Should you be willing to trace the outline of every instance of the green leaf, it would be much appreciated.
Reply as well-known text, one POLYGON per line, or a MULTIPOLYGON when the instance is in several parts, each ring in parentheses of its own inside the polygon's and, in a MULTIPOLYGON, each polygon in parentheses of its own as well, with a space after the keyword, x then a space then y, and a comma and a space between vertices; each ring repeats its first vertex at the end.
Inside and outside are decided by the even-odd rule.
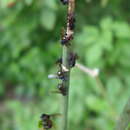
POLYGON ((100 23, 100 25, 101 29, 105 31, 109 31, 112 30, 113 22, 111 17, 105 17, 107 18, 103 18, 100 23))
POLYGON ((119 38, 126 38, 130 39, 130 34, 129 36, 130 32, 130 27, 128 23, 124 22, 115 22, 113 25, 113 29, 115 33, 115 36, 119 38))
POLYGON ((106 110, 107 106, 106 100, 105 102, 104 100, 93 95, 89 95, 86 99, 86 105, 92 110, 99 112, 104 112, 102 111, 106 110))
POLYGON ((56 20, 56 15, 54 11, 47 9, 42 11, 41 20, 41 24, 44 28, 48 30, 52 30, 54 28, 56 20))

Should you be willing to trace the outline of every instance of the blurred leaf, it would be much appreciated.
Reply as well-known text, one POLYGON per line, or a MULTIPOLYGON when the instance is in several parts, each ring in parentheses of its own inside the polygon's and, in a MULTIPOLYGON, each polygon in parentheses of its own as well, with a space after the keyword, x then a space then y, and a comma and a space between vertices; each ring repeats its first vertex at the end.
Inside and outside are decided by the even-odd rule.
POLYGON ((54 28, 56 20, 56 15, 54 11, 46 9, 45 11, 45 8, 42 12, 41 21, 42 26, 46 29, 48 30, 52 30, 54 28))
POLYGON ((101 112, 105 110, 106 110, 107 106, 106 100, 105 102, 103 99, 97 98, 97 97, 93 95, 89 95, 87 99, 86 98, 86 103, 88 107, 92 110, 96 111, 97 112, 101 112))
POLYGON ((127 23, 123 22, 115 22, 113 25, 113 29, 115 33, 115 37, 116 36, 119 38, 130 38, 129 33, 130 35, 130 27, 127 23))

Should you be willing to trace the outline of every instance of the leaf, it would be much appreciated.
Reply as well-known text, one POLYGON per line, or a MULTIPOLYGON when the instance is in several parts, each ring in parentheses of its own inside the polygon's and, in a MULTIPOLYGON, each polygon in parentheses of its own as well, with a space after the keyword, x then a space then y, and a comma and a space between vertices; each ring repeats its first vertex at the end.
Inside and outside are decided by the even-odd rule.
POLYGON ((107 93, 108 95, 107 96, 109 99, 110 100, 114 103, 117 99, 117 96, 119 99, 119 96, 123 89, 122 87, 123 87, 121 82, 119 78, 115 76, 113 76, 107 79, 107 85, 106 83, 107 89, 107 93))
POLYGON ((86 99, 86 105, 92 110, 99 112, 104 112, 102 111, 106 110, 107 106, 106 100, 105 102, 104 100, 93 95, 89 95, 86 99))
POLYGON ((102 65, 102 60, 101 60, 103 52, 103 50, 102 45, 98 44, 94 44, 96 45, 93 45, 87 49, 86 53, 86 57, 84 58, 86 58, 86 62, 88 66, 95 67, 100 67, 98 66, 102 65))
POLYGON ((105 17, 107 18, 103 18, 100 23, 100 26, 102 30, 103 30, 105 31, 103 32, 112 30, 113 21, 111 17, 105 17))
POLYGON ((44 28, 48 30, 52 30, 54 28, 56 21, 56 15, 54 11, 47 9, 45 11, 45 8, 42 12, 41 19, 41 24, 44 28))
POLYGON ((130 32, 130 25, 129 27, 128 23, 124 22, 116 22, 111 26, 113 26, 113 30, 115 34, 116 37, 121 38, 126 38, 130 39, 130 34, 129 36, 130 32))
POLYGON ((50 9, 54 11, 58 9, 56 8, 58 8, 55 0, 44 0, 44 5, 50 9))
POLYGON ((27 5, 31 5, 33 1, 34 0, 25 0, 25 2, 27 5))

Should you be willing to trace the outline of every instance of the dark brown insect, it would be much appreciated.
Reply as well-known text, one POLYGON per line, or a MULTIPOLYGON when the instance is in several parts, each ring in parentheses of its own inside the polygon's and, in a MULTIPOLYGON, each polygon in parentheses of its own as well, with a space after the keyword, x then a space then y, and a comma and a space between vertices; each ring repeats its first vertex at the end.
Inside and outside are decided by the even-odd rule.
POLYGON ((66 96, 67 92, 67 90, 65 86, 61 83, 62 84, 58 84, 58 88, 60 92, 63 96, 66 96))
POLYGON ((59 65, 59 69, 57 73, 58 78, 62 80, 66 80, 66 73, 67 72, 63 71, 62 66, 62 59, 61 57, 58 61, 57 59, 57 64, 59 65))
POLYGON ((69 55, 69 65, 71 68, 75 66, 76 62, 76 59, 78 59, 78 55, 76 53, 72 53, 72 51, 69 55))
POLYGON ((69 27, 70 30, 74 30, 75 26, 75 22, 76 22, 75 18, 75 14, 74 13, 70 13, 70 15, 69 13, 67 19, 69 27))
POLYGON ((46 114, 42 114, 40 118, 41 118, 43 128, 46 130, 51 129, 53 126, 52 120, 50 119, 51 115, 46 114))
POLYGON ((56 62, 57 65, 61 66, 62 62, 62 58, 59 58, 56 62))
POLYGON ((59 79, 64 80, 66 80, 66 72, 64 72, 61 70, 60 69, 57 73, 59 79))
POLYGON ((61 44, 64 45, 70 45, 69 41, 73 39, 73 36, 72 35, 68 35, 65 29, 63 28, 62 27, 61 34, 61 44))
POLYGON ((64 45, 69 45, 69 41, 73 39, 73 36, 71 35, 67 36, 69 35, 65 34, 61 41, 61 44, 64 45))
POLYGON ((68 4, 68 0, 60 0, 64 5, 68 4))

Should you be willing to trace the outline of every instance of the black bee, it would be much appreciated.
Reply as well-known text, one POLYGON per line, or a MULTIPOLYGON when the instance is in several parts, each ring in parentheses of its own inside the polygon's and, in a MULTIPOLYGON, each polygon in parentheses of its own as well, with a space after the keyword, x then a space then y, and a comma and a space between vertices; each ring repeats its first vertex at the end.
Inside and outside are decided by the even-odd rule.
POLYGON ((68 13, 68 18, 67 19, 70 30, 74 30, 75 26, 75 22, 76 22, 75 18, 75 14, 74 13, 70 13, 69 15, 68 13))
POLYGON ((64 72, 61 70, 60 69, 57 73, 59 79, 64 80, 66 80, 66 77, 65 79, 66 75, 66 72, 64 72))
POLYGON ((47 114, 43 114, 40 116, 40 120, 38 124, 40 126, 38 127, 42 129, 40 130, 48 130, 52 128, 55 128, 54 124, 52 120, 52 118, 57 117, 55 116, 59 116, 62 115, 58 113, 56 114, 50 114, 52 115, 47 114))
POLYGON ((57 73, 58 78, 62 80, 66 80, 66 72, 63 71, 62 66, 62 58, 59 59, 55 62, 59 65, 59 69, 57 73))
POLYGON ((56 62, 57 65, 61 66, 62 62, 62 58, 59 58, 56 62))
POLYGON ((52 128, 53 127, 53 123, 51 119, 50 120, 51 116, 47 114, 42 114, 40 118, 41 118, 40 125, 40 127, 42 127, 46 130, 48 130, 52 128))
POLYGON ((60 0, 64 5, 68 4, 68 1, 70 0, 60 0))
POLYGON ((72 53, 72 51, 69 55, 69 65, 71 68, 75 66, 76 62, 76 59, 78 59, 78 55, 76 53, 72 53))
POLYGON ((66 96, 67 92, 67 90, 65 86, 61 83, 62 84, 58 84, 58 88, 60 92, 63 96, 66 96))
POLYGON ((64 45, 70 45, 69 41, 73 39, 73 35, 71 34, 68 35, 65 29, 63 28, 62 27, 61 36, 61 44, 64 45))
POLYGON ((63 45, 67 45, 69 41, 68 37, 67 39, 67 34, 64 28, 62 28, 61 33, 61 44, 63 45))
POLYGON ((69 41, 73 39, 73 36, 71 35, 67 36, 69 35, 65 34, 61 41, 61 44, 64 45, 70 45, 69 42, 69 41))

